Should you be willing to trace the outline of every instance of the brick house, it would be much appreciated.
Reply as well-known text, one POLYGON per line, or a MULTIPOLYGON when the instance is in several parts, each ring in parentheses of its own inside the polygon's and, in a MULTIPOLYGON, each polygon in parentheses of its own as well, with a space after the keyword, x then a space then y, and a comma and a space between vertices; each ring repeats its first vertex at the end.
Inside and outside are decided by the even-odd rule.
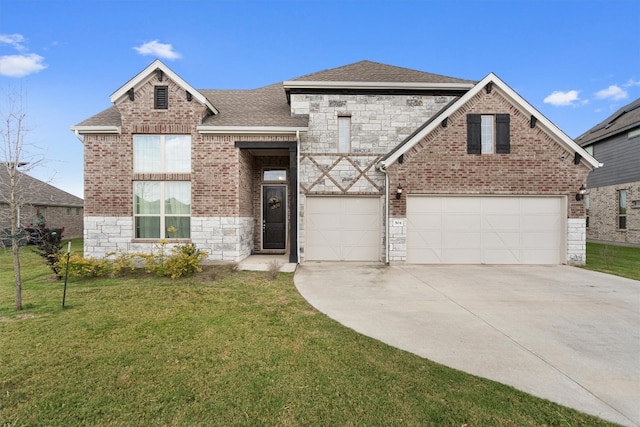
POLYGON ((590 173, 587 179, 587 192, 585 199, 587 210, 587 239, 600 242, 640 245, 640 98, 621 108, 602 122, 580 135, 576 140, 586 151, 595 156, 603 163, 602 167, 590 173))
MULTIPOLYGON (((18 172, 18 187, 22 200, 19 223, 24 227, 35 225, 43 221, 50 228, 64 228, 64 238, 83 237, 83 199, 66 192, 45 182, 32 177, 24 173, 18 172)), ((11 227, 8 186, 4 184, 9 182, 9 174, 5 167, 0 167, 0 233, 11 227)))
POLYGON ((239 261, 253 253, 288 253, 291 262, 326 260, 432 263, 582 263, 585 259, 585 206, 575 195, 598 162, 492 73, 477 82, 366 61, 319 72, 253 90, 196 90, 160 61, 154 62, 110 96, 114 106, 72 127, 85 145, 85 254, 100 257, 114 251, 147 251, 162 237, 172 242, 192 242, 209 253, 209 259, 239 261))

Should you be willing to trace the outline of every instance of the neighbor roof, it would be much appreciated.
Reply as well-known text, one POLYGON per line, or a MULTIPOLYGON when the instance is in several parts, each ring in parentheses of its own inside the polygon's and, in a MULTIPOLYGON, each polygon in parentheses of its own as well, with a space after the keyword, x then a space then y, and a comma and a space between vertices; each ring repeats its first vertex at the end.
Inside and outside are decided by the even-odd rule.
MULTIPOLYGON (((47 183, 32 177, 22 172, 18 172, 18 189, 22 197, 24 203, 32 205, 49 206, 82 207, 84 200, 47 183)), ((7 203, 9 195, 7 186, 5 185, 9 180, 10 177, 5 164, 0 164, 0 203, 7 203)))
POLYGON ((576 142, 582 146, 588 145, 621 132, 624 132, 632 128, 640 125, 640 97, 634 101, 618 110, 606 119, 583 134, 576 138, 576 142))

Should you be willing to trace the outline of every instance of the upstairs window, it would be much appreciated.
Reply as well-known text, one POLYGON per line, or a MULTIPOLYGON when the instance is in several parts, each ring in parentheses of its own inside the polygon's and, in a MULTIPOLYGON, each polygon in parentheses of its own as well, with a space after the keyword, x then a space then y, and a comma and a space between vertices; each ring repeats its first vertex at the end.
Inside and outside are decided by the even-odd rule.
POLYGON ((155 86, 154 91, 154 109, 168 109, 168 86, 155 86))
POLYGON ((347 153, 351 151, 351 116, 338 116, 338 153, 347 153))
POLYGON ((502 154, 506 154, 510 153, 510 114, 485 115, 475 114, 469 114, 467 117, 467 150, 468 154, 489 154, 493 153, 502 154))
POLYGON ((191 135, 134 135, 133 143, 134 145, 134 173, 191 173, 191 135))

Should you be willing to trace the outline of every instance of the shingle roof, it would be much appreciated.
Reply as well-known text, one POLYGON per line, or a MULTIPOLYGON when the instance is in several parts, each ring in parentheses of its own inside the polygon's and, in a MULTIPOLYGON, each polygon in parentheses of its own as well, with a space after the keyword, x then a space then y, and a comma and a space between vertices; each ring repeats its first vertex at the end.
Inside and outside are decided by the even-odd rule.
POLYGON ((362 82, 400 82, 423 83, 475 83, 475 81, 461 79, 400 67, 370 61, 364 60, 359 62, 302 76, 292 79, 292 81, 329 81, 362 82))
MULTIPOLYGON (((32 177, 24 173, 18 172, 19 176, 18 181, 18 186, 19 192, 22 196, 24 203, 33 205, 48 206, 83 207, 83 199, 75 196, 49 184, 32 177)), ((0 203, 6 203, 9 197, 7 184, 9 181, 9 174, 6 168, 6 164, 0 164, 0 203)))
POLYGON ((76 126, 121 126, 121 115, 119 111, 115 105, 77 124, 76 126))
MULTIPOLYGON (((256 89, 248 90, 222 90, 208 89, 199 90, 220 113, 205 118, 202 125, 217 126, 268 126, 303 127, 308 125, 308 117, 292 117, 285 90, 282 82, 256 89)), ((361 61, 356 63, 295 78, 294 81, 309 81, 405 83, 476 83, 472 81, 459 79, 370 61, 361 61)), ((117 107, 113 106, 77 124, 76 127, 87 126, 121 126, 121 118, 117 107)))
POLYGON ((634 126, 640 125, 640 97, 634 101, 618 110, 613 114, 603 121, 576 138, 576 142, 582 146, 588 145, 599 140, 612 136, 620 132, 624 132, 634 126))
POLYGON ((203 121, 203 125, 218 126, 279 126, 304 127, 308 125, 308 117, 292 117, 290 108, 287 101, 283 85, 279 83, 257 89, 251 90, 203 90, 199 91, 213 103, 219 111, 219 115, 211 116, 203 121))

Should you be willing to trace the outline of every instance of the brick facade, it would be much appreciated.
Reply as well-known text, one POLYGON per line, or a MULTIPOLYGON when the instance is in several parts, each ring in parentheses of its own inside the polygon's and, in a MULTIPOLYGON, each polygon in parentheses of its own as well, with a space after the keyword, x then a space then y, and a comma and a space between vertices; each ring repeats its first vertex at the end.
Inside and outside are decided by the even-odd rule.
MULTIPOLYGON (((70 207, 64 206, 45 206, 23 205, 20 210, 20 223, 24 228, 36 223, 36 216, 39 209, 43 214, 46 226, 50 228, 64 228, 64 238, 74 238, 83 236, 83 208, 75 206, 70 207)), ((0 204, 0 228, 10 228, 9 211, 8 205, 0 204)))
POLYGON ((595 241, 609 243, 638 244, 640 240, 640 207, 634 207, 634 201, 640 200, 640 182, 633 182, 602 187, 590 188, 588 192, 590 207, 588 215, 589 219, 589 226, 587 230, 587 239, 595 241), (618 229, 618 190, 627 190, 626 229, 618 229))
MULTIPOLYGON (((584 263, 584 224, 585 208, 584 201, 576 201, 575 196, 581 184, 585 182, 589 169, 582 164, 574 165, 573 153, 564 149, 539 127, 530 128, 530 117, 522 113, 503 97, 496 89, 489 93, 482 91, 448 118, 446 127, 440 126, 404 154, 403 163, 397 162, 387 169, 390 180, 390 222, 396 219, 406 223, 406 195, 413 194, 435 195, 442 194, 481 195, 564 196, 568 202, 567 217, 578 220, 567 224, 567 261, 579 263, 584 263), (466 115, 473 114, 510 114, 510 154, 467 154, 467 128, 466 115), (400 182, 403 188, 403 197, 399 200, 394 199, 395 189, 400 182)), ((390 227, 390 243, 394 244, 389 254, 396 260, 403 261, 407 257, 401 250, 406 248, 406 227, 390 227)))

